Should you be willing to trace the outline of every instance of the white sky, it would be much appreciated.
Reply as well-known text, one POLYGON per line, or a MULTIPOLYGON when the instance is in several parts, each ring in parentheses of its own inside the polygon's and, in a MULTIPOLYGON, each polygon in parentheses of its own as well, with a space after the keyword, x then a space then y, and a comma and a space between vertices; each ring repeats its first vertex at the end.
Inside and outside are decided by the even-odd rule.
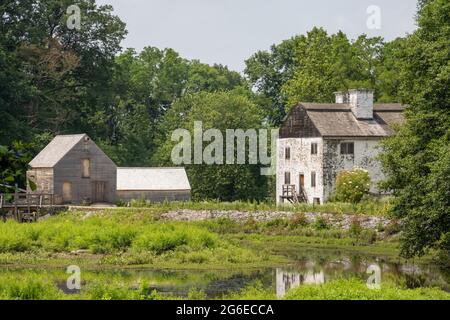
POLYGON ((415 29, 415 17, 417 0, 97 0, 97 4, 112 4, 116 13, 127 25, 128 35, 122 46, 135 48, 138 52, 147 45, 162 48, 172 47, 185 58, 198 59, 208 64, 219 63, 224 64, 237 71, 243 71, 245 65, 244 61, 257 51, 269 49, 271 45, 298 34, 303 34, 315 26, 323 26, 330 34, 342 29, 351 39, 363 33, 373 36, 381 36, 388 40, 410 33, 415 29), (366 24, 369 15, 366 11, 370 5, 377 5, 381 10, 381 30, 369 30, 366 24))

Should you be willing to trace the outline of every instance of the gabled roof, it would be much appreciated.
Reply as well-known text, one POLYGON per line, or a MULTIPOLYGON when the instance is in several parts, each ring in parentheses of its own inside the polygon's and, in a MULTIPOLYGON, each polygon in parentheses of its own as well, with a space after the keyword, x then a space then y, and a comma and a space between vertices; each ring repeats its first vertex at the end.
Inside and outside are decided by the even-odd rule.
MULTIPOLYGON (((392 134, 392 126, 395 124, 401 124, 404 120, 403 114, 405 107, 400 104, 374 104, 374 119, 366 120, 357 119, 353 114, 350 105, 346 104, 322 103, 300 103, 286 116, 285 121, 294 115, 298 117, 301 113, 292 111, 303 109, 312 127, 316 129, 322 137, 384 137, 392 134)), ((302 131, 302 127, 298 127, 298 123, 308 123, 297 119, 293 121, 297 124, 296 131, 302 131)), ((288 134, 301 137, 301 132, 288 134)))
POLYGON ((191 189, 187 175, 184 168, 178 167, 180 168, 117 168, 117 191, 159 191, 189 190, 191 189))
POLYGON ((28 164, 33 168, 52 168, 74 147, 85 137, 88 135, 85 134, 78 134, 74 135, 58 135, 28 164))

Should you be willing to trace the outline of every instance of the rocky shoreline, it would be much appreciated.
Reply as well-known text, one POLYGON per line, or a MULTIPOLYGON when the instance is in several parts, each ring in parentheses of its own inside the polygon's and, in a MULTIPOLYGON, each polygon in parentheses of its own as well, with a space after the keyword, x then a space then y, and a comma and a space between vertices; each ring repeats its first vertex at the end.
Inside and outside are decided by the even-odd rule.
MULTIPOLYGON (((161 214, 160 218, 164 220, 175 221, 184 221, 188 222, 209 220, 214 219, 229 219, 238 222, 245 222, 249 220, 253 220, 257 222, 266 222, 277 219, 293 219, 298 213, 293 212, 271 211, 258 211, 254 212, 234 211, 210 210, 192 210, 184 209, 182 210, 176 210, 161 214)), ((308 224, 314 224, 319 217, 328 223, 331 227, 338 228, 345 230, 349 230, 352 224, 357 221, 362 228, 376 230, 380 228, 385 228, 392 224, 393 220, 384 217, 359 215, 340 214, 320 213, 303 213, 308 224)))

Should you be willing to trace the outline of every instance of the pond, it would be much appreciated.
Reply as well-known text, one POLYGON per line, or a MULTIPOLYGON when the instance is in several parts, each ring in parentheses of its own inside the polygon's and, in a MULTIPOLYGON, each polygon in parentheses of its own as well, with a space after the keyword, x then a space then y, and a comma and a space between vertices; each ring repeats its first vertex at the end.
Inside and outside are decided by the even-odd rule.
MULTIPOLYGON (((81 273, 82 285, 94 280, 102 282, 117 281, 125 283, 132 289, 137 289, 142 279, 150 286, 150 290, 157 290, 160 294, 174 296, 187 296, 192 288, 203 291, 209 299, 219 298, 225 294, 237 292, 244 288, 257 282, 281 298, 292 288, 308 284, 321 284, 337 278, 346 277, 357 277, 372 284, 382 283, 388 281, 403 285, 409 288, 428 287, 438 287, 450 293, 450 275, 442 270, 438 266, 430 264, 420 264, 402 261, 398 258, 392 257, 374 256, 329 250, 322 250, 294 250, 288 254, 293 262, 285 265, 281 265, 271 268, 234 271, 228 270, 156 270, 140 269, 118 270, 88 271, 81 273)), ((54 284, 67 294, 77 293, 67 289, 64 273, 58 272, 54 284)), ((7 272, 17 273, 30 271, 15 269, 7 272)), ((39 269, 33 271, 39 273, 39 269)))
POLYGON ((207 297, 211 299, 220 297, 225 294, 239 291, 249 285, 259 282, 263 287, 272 291, 280 298, 284 296, 289 289, 306 284, 321 284, 337 278, 346 277, 357 277, 372 284, 380 283, 382 285, 383 281, 395 282, 409 288, 428 287, 438 287, 450 293, 450 275, 442 270, 438 266, 430 264, 418 264, 402 261, 397 258, 344 253, 339 251, 321 250, 302 250, 289 253, 292 263, 271 268, 237 271, 212 270, 208 271, 176 270, 145 270, 107 271, 117 276, 136 280, 145 279, 150 285, 151 290, 156 290, 162 294, 181 296, 186 296, 192 288, 204 291, 207 297))
POLYGON ((296 255, 294 263, 287 265, 263 269, 232 272, 233 271, 175 271, 163 270, 155 271, 137 270, 133 271, 134 276, 155 279, 151 287, 161 293, 180 296, 185 296, 192 287, 203 290, 208 298, 216 298, 231 292, 236 292, 257 281, 266 288, 277 294, 281 299, 289 289, 306 284, 321 284, 337 278, 357 277, 373 285, 378 283, 382 285, 383 281, 393 282, 404 285, 409 288, 428 287, 438 287, 450 293, 450 275, 442 270, 438 266, 430 264, 415 264, 384 257, 368 256, 357 254, 345 254, 335 251, 311 250, 301 252, 296 255))

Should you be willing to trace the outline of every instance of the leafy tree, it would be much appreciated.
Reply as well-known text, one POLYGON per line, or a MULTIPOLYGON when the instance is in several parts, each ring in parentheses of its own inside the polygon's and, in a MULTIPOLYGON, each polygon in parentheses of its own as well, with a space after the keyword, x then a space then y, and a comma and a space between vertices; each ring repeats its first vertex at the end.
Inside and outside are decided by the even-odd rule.
MULTIPOLYGON (((194 121, 202 121, 203 130, 212 129, 219 129, 225 139, 227 129, 256 129, 261 127, 261 116, 256 105, 244 95, 232 91, 226 92, 208 93, 204 92, 188 95, 176 101, 165 117, 163 122, 166 130, 169 134, 166 141, 161 146, 157 153, 160 164, 165 165, 173 165, 171 159, 171 152, 176 143, 171 140, 171 134, 174 129, 183 128, 188 129, 193 138, 194 121)), ((209 165, 203 164, 190 164, 186 166, 192 189, 192 195, 194 199, 216 199, 226 201, 253 199, 260 200, 265 198, 267 193, 265 178, 260 175, 259 165, 239 164, 225 164, 225 158, 222 163, 209 165)), ((223 145, 223 156, 227 155, 225 149, 226 145, 224 140, 223 145)), ((204 142, 202 150, 210 143, 204 142)), ((248 160, 248 147, 245 154, 248 160)))
POLYGON ((382 42, 381 38, 368 38, 364 35, 360 36, 357 40, 352 43, 343 32, 329 36, 324 29, 314 28, 296 46, 295 59, 297 67, 292 79, 285 83, 282 88, 288 108, 301 101, 314 102, 334 102, 334 91, 360 87, 376 88, 376 68, 379 63, 379 59, 382 42))
POLYGON ((329 36, 324 29, 314 28, 305 35, 300 35, 273 46, 269 52, 262 51, 257 53, 246 61, 247 66, 245 72, 250 82, 260 95, 258 104, 262 107, 269 122, 276 125, 280 124, 287 110, 301 101, 314 102, 334 102, 334 91, 360 87, 366 87, 376 89, 376 98, 386 96, 384 89, 392 91, 390 87, 379 82, 378 75, 385 70, 385 78, 387 78, 387 71, 382 68, 382 59, 392 59, 389 51, 384 52, 384 41, 380 38, 369 38, 363 34, 354 41, 350 41, 342 31, 329 36))
MULTIPOLYGON (((6 0, 0 6, 0 24, 1 34, 0 39, 2 51, 0 61, 6 57, 13 66, 1 76, 6 77, 13 71, 15 80, 8 86, 14 95, 8 98, 8 103, 0 106, 2 115, 7 119, 12 119, 10 126, 22 128, 22 139, 31 140, 33 133, 48 130, 56 133, 78 131, 86 131, 95 137, 95 129, 88 120, 89 116, 102 109, 105 98, 109 93, 107 87, 115 55, 120 49, 120 43, 126 33, 124 24, 115 16, 111 14, 112 8, 108 6, 97 6, 93 0, 30 0, 18 1, 6 0), (69 29, 67 25, 68 15, 66 11, 69 5, 77 4, 81 10, 81 30, 69 29)), ((14 137, 7 137, 2 141, 8 145, 14 137)))
POLYGON ((246 62, 246 66, 245 73, 252 86, 257 90, 260 95, 258 104, 264 111, 266 117, 269 122, 275 125, 279 125, 286 114, 284 101, 281 93, 281 89, 284 84, 293 77, 295 66, 294 55, 296 44, 304 38, 303 36, 297 36, 285 41, 271 47, 270 52, 264 51, 260 51, 251 56, 246 62))
POLYGON ((239 74, 219 65, 210 66, 195 60, 190 61, 180 57, 178 53, 171 49, 160 50, 154 47, 146 47, 139 55, 132 49, 127 50, 117 57, 115 69, 110 86, 116 94, 110 98, 109 109, 96 115, 102 125, 102 137, 108 137, 101 140, 101 145, 113 159, 120 165, 153 165, 154 154, 158 144, 165 140, 168 131, 160 124, 165 115, 172 106, 173 102, 187 94, 203 91, 213 92, 223 90, 229 90, 240 87, 245 87, 245 82, 239 74))
POLYGON ((399 93, 403 102, 409 105, 406 112, 406 124, 399 129, 397 135, 386 140, 384 144, 385 150, 382 159, 387 176, 385 187, 393 191, 395 196, 393 210, 395 215, 404 220, 404 228, 402 248, 402 254, 407 257, 424 254, 430 249, 439 249, 445 252, 448 258, 450 251, 450 91, 450 18, 450 3, 445 0, 421 1, 418 17, 418 30, 404 40, 401 53, 399 93))
POLYGON ((31 159, 31 155, 28 148, 30 147, 20 142, 14 142, 11 147, 8 147, 0 145, 0 192, 13 192, 14 190, 5 186, 15 187, 16 183, 19 188, 26 188, 26 181, 25 179, 28 163, 31 159))

